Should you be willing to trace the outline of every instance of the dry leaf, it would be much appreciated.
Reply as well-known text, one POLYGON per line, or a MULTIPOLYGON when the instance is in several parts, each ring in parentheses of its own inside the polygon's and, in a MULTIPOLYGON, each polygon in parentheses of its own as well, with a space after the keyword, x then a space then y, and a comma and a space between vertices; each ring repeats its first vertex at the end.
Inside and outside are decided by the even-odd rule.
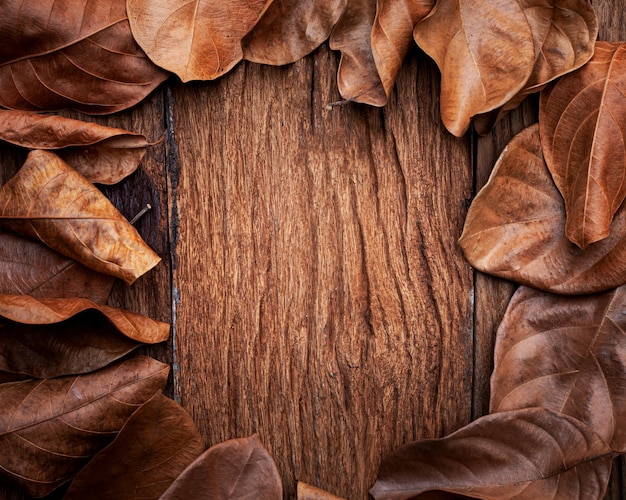
POLYGON ((94 271, 83 266, 74 260, 64 257, 38 242, 26 239, 8 232, 0 232, 0 294, 30 295, 34 297, 57 297, 61 298, 78 297, 86 298, 98 303, 106 303, 114 282, 114 278, 94 271))
POLYGON ((530 500, 544 499, 561 500, 601 500, 608 482, 612 459, 615 455, 607 444, 586 425, 569 416, 558 414, 543 408, 531 408, 509 412, 503 412, 484 416, 446 437, 413 442, 398 449, 384 459, 376 482, 370 492, 375 499, 397 499, 422 498, 421 493, 436 491, 452 492, 474 498, 530 500))
POLYGON ((377 0, 376 14, 371 33, 371 42, 374 61, 384 89, 387 96, 389 95, 408 51, 413 42, 413 27, 432 10, 436 0, 377 0))
POLYGON ((524 12, 516 0, 499 0, 464 2, 457 0, 440 0, 429 15, 415 26, 414 32, 415 42, 437 63, 442 76, 440 104, 443 123, 452 134, 460 137, 466 132, 473 116, 496 109, 508 101, 522 89, 530 76, 534 65, 535 55, 532 33, 524 12))
POLYGON ((277 65, 282 65, 292 63, 302 58, 311 52, 327 39, 344 10, 348 0, 286 0, 282 1, 270 0, 267 4, 257 23, 242 41, 243 55, 244 59, 257 63, 277 65))
POLYGON ((116 128, 112 128, 96 124, 53 115, 44 115, 31 112, 0 110, 0 139, 26 148, 50 150, 63 149, 56 153, 91 182, 103 184, 116 184, 136 170, 147 149, 150 144, 143 135, 116 128))
POLYGON ((303 482, 299 481, 297 484, 297 500, 345 500, 342 498, 338 497, 318 488, 303 482))
POLYGON ((158 65, 178 75, 182 81, 215 79, 227 72, 243 58, 241 40, 251 30, 265 6, 265 0, 233 0, 226 2, 207 0, 127 0, 127 6, 131 29, 136 40, 150 58, 158 65))
POLYGON ((341 51, 341 58, 338 70, 337 81, 339 92, 345 100, 368 104, 375 106, 383 106, 387 101, 387 96, 377 71, 371 46, 371 34, 376 14, 376 0, 348 0, 346 7, 332 31, 330 38, 330 49, 341 51))
POLYGON ((610 237, 583 250, 569 241, 564 234, 565 214, 563 200, 555 186, 542 157, 538 125, 533 125, 520 133, 509 143, 498 160, 488 182, 475 198, 467 214, 464 229, 459 242, 467 260, 478 270, 546 291, 568 294, 587 294, 615 288, 626 282, 626 206, 619 210, 613 223, 610 237))
POLYGON ((479 134, 484 135, 488 133, 496 122, 509 111, 517 107, 530 94, 542 90, 548 83, 565 74, 580 68, 592 57, 598 32, 598 21, 596 13, 589 0, 518 0, 526 16, 532 31, 535 51, 535 62, 532 74, 520 92, 502 107, 489 113, 475 116, 474 125, 479 134))
POLYGON ((7 383, 0 386, 0 446, 3 452, 0 456, 0 475, 21 488, 32 497, 46 495, 74 476, 95 453, 111 442, 125 423, 135 411, 165 385, 169 369, 167 365, 145 357, 129 359, 88 375, 41 380, 7 383))
POLYGON ((44 378, 89 372, 101 368, 125 355, 142 343, 158 343, 166 340, 169 335, 169 325, 132 312, 96 304, 86 299, 75 298, 69 299, 54 298, 38 299, 25 295, 0 295, 0 370, 44 378))
POLYGON ((192 499, 199 498, 210 500, 259 498, 266 500, 282 500, 282 485, 279 473, 274 462, 256 434, 249 437, 229 440, 211 447, 193 462, 172 484, 164 493, 160 500, 172 500, 184 498, 192 499))
POLYGON ((623 286, 612 291, 595 295, 575 297, 565 297, 549 294, 521 286, 511 300, 497 333, 494 370, 491 386, 491 412, 539 406, 572 416, 588 425, 616 451, 626 452, 626 392, 623 384, 626 379, 626 288, 623 286))
POLYGON ((9 108, 40 111, 71 107, 87 113, 112 113, 136 104, 167 78, 168 74, 152 64, 134 42, 126 16, 125 0, 106 0, 99 2, 87 0, 72 2, 23 2, 19 0, 3 0, 0 4, 0 16, 4 43, 0 49, 0 105, 9 108))
POLYGON ((567 213, 566 234, 568 238, 582 248, 608 237, 614 215, 626 197, 626 64, 626 43, 597 42, 594 57, 583 68, 562 78, 552 86, 542 92, 540 104, 540 125, 542 146, 547 164, 556 184, 564 199, 567 213))
POLYGON ((72 258, 97 271, 119 277, 129 284, 156 265, 161 260, 145 243, 135 229, 95 187, 52 152, 32 151, 20 171, 0 189, 0 225, 26 236, 38 239, 65 256, 72 258))
POLYGON ((190 415, 179 405, 159 392, 149 401, 142 406, 131 416, 112 443, 102 450, 77 474, 63 500, 91 498, 89 499, 117 500, 158 499, 179 474, 196 458, 204 451, 204 443, 190 415))

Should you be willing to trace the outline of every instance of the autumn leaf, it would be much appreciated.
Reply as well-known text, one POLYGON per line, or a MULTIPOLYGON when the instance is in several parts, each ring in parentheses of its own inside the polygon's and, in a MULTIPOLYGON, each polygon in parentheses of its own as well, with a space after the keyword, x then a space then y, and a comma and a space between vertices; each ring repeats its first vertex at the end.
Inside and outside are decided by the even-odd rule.
POLYGON ((441 87, 440 104, 442 120, 447 129, 456 136, 462 136, 467 130, 473 116, 493 110, 501 106, 517 94, 529 79, 535 63, 535 54, 532 32, 522 8, 516 0, 500 0, 465 2, 458 0, 440 0, 429 15, 415 26, 414 37, 417 43, 437 64, 441 72, 441 87))
POLYGON ((190 415, 177 403, 158 392, 129 418, 113 442, 103 449, 77 474, 63 500, 91 498, 109 500, 158 499, 179 474, 196 458, 204 451, 204 443, 190 415))
POLYGON ((91 182, 103 184, 116 184, 136 170, 147 149, 151 145, 143 135, 116 128, 112 128, 96 124, 54 115, 46 115, 20 111, 0 110, 0 140, 30 149, 57 150, 57 154, 91 182))
POLYGON ((42 378, 89 372, 101 368, 123 356, 142 343, 158 343, 166 340, 169 335, 169 325, 132 312, 94 303, 86 299, 76 298, 70 299, 54 298, 38 299, 25 295, 0 295, 0 370, 42 378))
POLYGON ((370 492, 375 499, 397 499, 422 498, 423 493, 437 491, 449 492, 474 498, 534 500, 542 498, 557 500, 582 500, 601 499, 606 488, 614 455, 608 445, 586 425, 571 417, 542 408, 531 408, 521 410, 491 414, 478 419, 447 437, 413 442, 397 449, 384 459, 379 471, 378 478, 370 492))
POLYGON ((594 56, 583 68, 562 78, 542 93, 540 104, 540 122, 541 140, 546 162, 554 180, 565 201, 567 216, 565 232, 568 238, 582 248, 609 236, 612 219, 626 197, 626 94, 626 43, 597 42, 594 56))
POLYGON ((619 210, 613 223, 610 237, 583 250, 569 241, 564 233, 565 211, 563 200, 555 186, 542 157, 538 125, 533 125, 520 133, 509 143, 496 163, 489 180, 471 204, 459 243, 468 261, 478 270, 546 291, 565 294, 585 294, 607 290, 626 283, 626 206, 619 210))
POLYGON ((297 500, 345 500, 341 498, 334 495, 309 484, 299 481, 297 484, 297 500))
POLYGON ((28 494, 35 497, 46 495, 73 477, 95 453, 111 442, 133 413, 165 385, 169 368, 166 364, 144 357, 124 361, 88 375, 7 383, 0 386, 0 446, 3 452, 0 456, 0 476, 23 489, 28 494))
POLYGON ((18 173, 0 189, 0 225, 11 230, 29 237, 38 239, 65 256, 72 258, 97 271, 119 277, 129 284, 156 265, 161 260, 145 243, 135 229, 95 187, 53 153, 38 150, 30 153, 25 163, 18 173))
POLYGON ((98 303, 105 303, 109 295, 114 282, 114 277, 96 272, 83 266, 76 261, 60 255, 37 241, 29 240, 8 232, 0 232, 0 294, 30 295, 34 297, 57 297, 61 298, 78 297, 86 298, 98 303))
POLYGON ((71 107, 87 113, 112 113, 136 104, 167 78, 168 74, 153 64, 138 47, 132 36, 126 15, 125 0, 106 0, 99 2, 84 0, 73 2, 23 2, 19 0, 4 0, 0 5, 0 22, 4 42, 0 51, 0 105, 8 108, 38 111, 53 110, 71 107))
POLYGON ((182 81, 215 79, 232 69, 243 57, 241 41, 254 25, 264 8, 265 0, 233 0, 226 2, 207 0, 127 0, 127 6, 131 29, 136 40, 150 58, 158 65, 178 75, 182 81))
POLYGON ((248 437, 229 440, 211 447, 196 459, 171 485, 162 496, 160 500, 172 500, 184 498, 196 498, 221 500, 226 498, 230 499, 261 498, 265 500, 282 500, 282 485, 279 473, 273 460, 261 443, 257 434, 248 437))

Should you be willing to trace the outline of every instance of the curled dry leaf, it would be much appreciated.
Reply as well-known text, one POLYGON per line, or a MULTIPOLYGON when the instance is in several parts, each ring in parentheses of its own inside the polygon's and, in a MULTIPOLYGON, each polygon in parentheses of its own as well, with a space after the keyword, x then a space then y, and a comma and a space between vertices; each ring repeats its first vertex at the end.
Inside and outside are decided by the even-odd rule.
POLYGON ((112 113, 136 104, 167 78, 168 74, 152 64, 133 40, 126 14, 125 0, 81 0, 74 2, 23 2, 19 0, 4 0, 0 5, 0 30, 3 36, 3 43, 0 49, 0 105, 16 109, 40 111, 71 107, 87 113, 112 113))
POLYGON ((261 498, 265 500, 282 500, 282 485, 279 473, 274 461, 255 434, 249 437, 229 440, 211 447, 193 462, 171 485, 162 496, 160 500, 171 500, 184 498, 223 499, 234 499, 261 498))
POLYGON ((343 500, 345 499, 336 496, 309 484, 299 481, 297 484, 297 500, 343 500))
POLYGON ((13 144, 31 149, 52 150, 63 150, 56 153, 91 182, 103 184, 116 184, 136 170, 147 149, 151 145, 143 135, 116 128, 112 128, 96 124, 53 115, 45 115, 22 111, 0 110, 0 139, 13 144))
POLYGON ((243 55, 244 59, 257 63, 279 65, 293 63, 311 52, 327 39, 344 10, 348 0, 269 0, 266 5, 259 19, 255 25, 242 41, 243 55))
POLYGON ((227 72, 243 58, 241 40, 251 30, 265 6, 265 0, 233 0, 226 2, 211 0, 127 0, 127 6, 131 29, 136 40, 150 58, 158 65, 178 75, 182 81, 215 79, 227 72))
POLYGON ((0 370, 44 378, 88 372, 98 369, 120 358, 142 343, 158 343, 166 340, 169 335, 169 325, 132 312, 103 305, 82 298, 64 299, 58 298, 38 299, 25 295, 0 295, 0 370))
POLYGON ((540 118, 541 140, 546 162, 556 184, 564 199, 567 213, 566 236, 581 248, 608 237, 614 215, 626 197, 626 86, 626 43, 597 42, 594 56, 583 68, 561 79, 542 93, 540 104, 540 118))
POLYGON ((500 108, 486 114, 477 115, 474 120, 474 126, 481 135, 486 135, 496 122, 509 111, 517 107, 529 94, 540 91, 550 82, 563 75, 580 68, 592 57, 598 32, 598 21, 596 13, 588 0, 518 0, 526 16, 532 32, 535 51, 535 61, 533 70, 528 80, 520 92, 500 108))
POLYGON ((481 417, 463 428, 444 438, 417 441, 401 447, 385 458, 380 468, 377 480, 370 492, 375 499, 398 499, 421 498, 424 492, 442 491, 465 495, 473 498, 534 500, 544 498, 559 500, 582 500, 601 499, 606 488, 614 455, 608 445, 586 425, 571 417, 542 408, 532 408, 509 412, 502 412, 481 417))
POLYGON ((442 75, 440 103, 442 120, 447 129, 456 136, 461 136, 466 132, 473 116, 496 109, 508 101, 522 89, 530 76, 534 66, 535 54, 532 33, 524 12, 517 0, 481 0, 469 2, 458 0, 440 0, 429 15, 415 26, 414 33, 415 42, 437 63, 442 75))
POLYGON ((8 232, 0 232, 0 294, 29 295, 40 298, 45 297, 57 297, 61 298, 78 297, 83 297, 98 303, 106 303, 114 282, 114 277, 93 271, 73 260, 63 256, 51 250, 37 241, 29 240, 8 232))
POLYGON ((158 392, 129 418, 113 442, 103 449, 77 474, 64 498, 82 500, 86 498, 109 500, 158 499, 179 474, 196 458, 204 451, 204 442, 190 415, 177 403, 158 392))
POLYGON ((30 153, 25 163, 18 173, 0 189, 0 225, 26 236, 38 239, 65 256, 72 258, 97 271, 119 277, 129 284, 156 265, 161 260, 145 243, 135 229, 99 191, 81 175, 53 153, 38 150, 30 153))
POLYGON ((3 452, 0 456, 0 475, 21 488, 31 496, 44 496, 72 478, 95 453, 110 443, 134 412, 166 384, 169 366, 149 358, 140 357, 124 361, 88 375, 0 384, 0 445, 3 452))
POLYGON ((622 286, 609 292, 589 296, 565 297, 549 294, 526 287, 520 287, 511 300, 497 334, 495 352, 495 365, 491 383, 491 412, 539 406, 572 416, 588 425, 616 451, 626 452, 626 389, 623 384, 626 379, 626 287, 622 286))
POLYGON ((565 294, 582 294, 598 292, 617 287, 626 282, 626 206, 619 210, 613 223, 610 237, 583 250, 569 241, 564 233, 565 211, 563 200, 555 186, 542 157, 538 125, 533 125, 514 137, 500 156, 487 183, 475 198, 467 214, 464 229, 459 242, 467 260, 478 270, 546 291, 565 294))

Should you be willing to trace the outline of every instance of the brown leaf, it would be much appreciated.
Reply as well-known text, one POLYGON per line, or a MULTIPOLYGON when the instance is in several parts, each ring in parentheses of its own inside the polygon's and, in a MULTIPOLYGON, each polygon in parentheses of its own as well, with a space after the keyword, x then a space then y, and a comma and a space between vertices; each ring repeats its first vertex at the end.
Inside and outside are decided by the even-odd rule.
POLYGON ((229 440, 211 447, 193 462, 172 484, 161 497, 162 500, 171 500, 185 498, 196 498, 221 500, 228 499, 261 498, 265 500, 282 499, 282 485, 279 473, 273 460, 258 438, 256 434, 249 437, 229 440))
POLYGON ((57 297, 61 298, 78 297, 86 298, 98 303, 106 303, 114 282, 114 277, 96 272, 83 266, 74 260, 64 257, 38 242, 26 239, 8 232, 0 232, 0 294, 30 295, 34 297, 57 297))
POLYGON ((541 140, 546 162, 556 184, 564 199, 567 212, 566 233, 568 238, 582 248, 609 236, 611 221, 626 196, 626 101, 626 43, 597 42, 594 57, 583 68, 562 78, 552 86, 542 92, 540 104, 540 118, 541 140))
POLYGON ((318 488, 303 482, 299 481, 297 484, 297 500, 343 500, 345 499, 336 496, 318 488))
POLYGON ((533 72, 520 92, 500 108, 486 114, 477 115, 474 120, 475 127, 480 134, 486 135, 495 123, 509 111, 517 107, 530 94, 542 90, 548 83, 565 74, 580 68, 592 57, 598 32, 598 18, 589 0, 518 0, 526 16, 533 34, 535 57, 533 72))
POLYGON ((30 149, 56 150, 63 149, 56 153, 91 182, 103 184, 116 184, 136 170, 147 149, 150 144, 143 135, 124 130, 58 116, 37 114, 31 112, 0 110, 0 139, 30 149))
POLYGON ((349 0, 344 11, 332 31, 330 38, 330 49, 341 51, 341 58, 338 70, 337 81, 339 92, 345 100, 368 104, 375 106, 383 106, 387 101, 387 95, 377 71, 371 45, 371 34, 376 14, 376 0, 349 0))
POLYGON ((0 295, 0 370, 28 375, 40 378, 56 377, 62 375, 84 373, 98 369, 120 358, 142 343, 158 343, 166 340, 169 335, 169 325, 129 311, 96 304, 86 299, 38 299, 25 295, 0 295))
POLYGON ((466 132, 473 116, 496 109, 508 101, 522 89, 530 76, 534 65, 535 55, 532 33, 524 12, 516 0, 499 0, 464 2, 457 0, 440 0, 429 15, 415 26, 414 33, 415 41, 437 63, 442 75, 440 104, 443 123, 452 134, 460 137, 466 132))
POLYGON ((0 105, 11 108, 38 111, 59 109, 71 107, 87 113, 111 113, 132 106, 149 94, 156 86, 167 78, 168 74, 152 64, 133 40, 126 14, 125 0, 57 2, 52 5, 45 2, 23 2, 19 0, 4 0, 0 5, 0 20, 3 42, 0 52, 0 105))
POLYGON ((432 10, 436 0, 378 0, 376 14, 371 33, 371 42, 374 61, 384 89, 387 96, 389 95, 408 51, 413 42, 413 27, 432 10))
POLYGON ((503 412, 484 416, 446 437, 413 442, 398 449, 384 459, 376 482, 370 492, 375 499, 427 498, 425 492, 442 491, 465 495, 471 498, 533 500, 545 498, 556 500, 589 500, 602 498, 609 478, 613 454, 609 446, 586 425, 569 416, 558 414, 543 408, 531 408, 512 412, 503 412))
POLYGON ((244 59, 258 63, 276 65, 282 65, 292 63, 302 58, 315 49, 328 38, 331 32, 344 10, 348 0, 285 0, 281 1, 270 0, 266 5, 258 21, 242 41, 243 55, 244 59))
POLYGON ((565 214, 563 200, 555 186, 542 157, 538 125, 533 125, 520 133, 509 143, 498 160, 488 182, 478 194, 470 207, 459 243, 468 261, 478 270, 547 291, 568 294, 587 294, 614 288, 626 282, 626 206, 619 210, 613 223, 610 237, 583 250, 569 241, 564 234, 565 214))
POLYGON ((495 352, 495 365, 491 383, 491 412, 539 406, 572 416, 588 425, 616 451, 626 452, 626 391, 624 385, 626 378, 626 286, 598 295, 566 298, 521 286, 511 300, 497 334, 495 352))
POLYGON ((151 59, 158 65, 178 75, 182 81, 215 79, 227 72, 243 58, 241 40, 251 30, 264 8, 266 0, 232 0, 228 2, 205 0, 128 0, 127 5, 131 29, 136 40, 151 59))
POLYGON ((135 229, 95 187, 53 153, 38 150, 31 152, 21 170, 0 189, 0 225, 26 236, 38 239, 65 256, 72 258, 97 271, 119 277, 129 284, 156 265, 161 260, 143 241, 135 229))
POLYGON ((49 493, 75 475, 95 453, 111 442, 125 423, 135 411, 165 385, 169 369, 167 365, 145 357, 129 359, 88 375, 0 384, 0 448, 4 451, 0 456, 0 475, 21 488, 30 496, 42 496, 49 493))
POLYGON ((149 401, 142 406, 131 416, 112 443, 102 450, 77 474, 63 500, 92 498, 107 500, 158 499, 167 488, 188 465, 204 451, 204 443, 190 415, 179 405, 159 392, 149 401))

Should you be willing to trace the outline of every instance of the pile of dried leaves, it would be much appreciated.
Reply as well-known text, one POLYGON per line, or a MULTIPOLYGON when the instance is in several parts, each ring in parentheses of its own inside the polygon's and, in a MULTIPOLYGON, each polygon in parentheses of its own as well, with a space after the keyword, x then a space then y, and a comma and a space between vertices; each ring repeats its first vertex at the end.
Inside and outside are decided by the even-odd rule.
MULTIPOLYGON (((186 410, 162 394, 169 366, 147 357, 128 355, 140 344, 166 341, 170 326, 133 313, 105 306, 114 277, 130 284, 159 263, 159 258, 94 184, 117 184, 136 169, 150 143, 141 135, 56 116, 31 113, 71 108, 88 113, 112 113, 138 103, 173 72, 184 81, 218 78, 242 60, 285 65, 303 57, 328 39, 331 48, 342 52, 336 81, 344 100, 384 106, 403 61, 413 41, 435 60, 441 71, 441 117, 451 134, 463 135, 472 123, 481 134, 530 94, 541 90, 539 123, 516 135, 501 155, 488 182, 471 205, 460 244, 469 262, 479 270, 520 283, 497 333, 490 413, 447 437, 411 443, 388 455, 370 492, 376 498, 447 498, 454 494, 475 498, 602 498, 614 457, 626 451, 626 263, 626 119, 626 45, 597 41, 597 18, 589 0, 394 1, 210 0, 89 0, 34 2, 5 0, 0 5, 0 105, 11 110, 0 111, 0 139, 32 150, 19 172, 0 189, 0 337, 0 476, 32 496, 44 496, 65 484, 67 498, 177 498, 282 498, 282 485, 275 464, 256 436, 229 441, 207 449, 186 410)), ((336 498, 302 483, 297 490, 300 498, 336 498)))

